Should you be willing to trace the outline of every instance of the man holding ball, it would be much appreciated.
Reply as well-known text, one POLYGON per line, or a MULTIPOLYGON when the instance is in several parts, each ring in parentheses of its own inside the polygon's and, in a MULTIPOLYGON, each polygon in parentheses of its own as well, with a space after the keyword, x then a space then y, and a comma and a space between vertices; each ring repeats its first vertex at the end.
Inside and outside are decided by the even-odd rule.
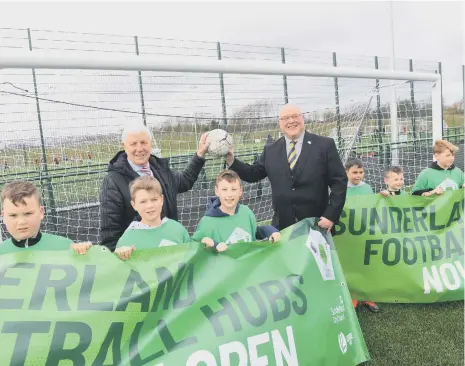
POLYGON ((271 225, 281 230, 305 218, 316 217, 320 219, 317 225, 330 232, 334 224, 338 221, 345 203, 347 184, 347 176, 333 139, 313 134, 305 131, 304 118, 299 107, 288 103, 281 110, 279 116, 279 127, 284 136, 272 143, 266 145, 258 161, 251 165, 234 158, 233 147, 225 157, 226 162, 231 170, 237 172, 241 179, 250 183, 254 183, 268 177, 272 188, 272 202, 274 213, 271 225))

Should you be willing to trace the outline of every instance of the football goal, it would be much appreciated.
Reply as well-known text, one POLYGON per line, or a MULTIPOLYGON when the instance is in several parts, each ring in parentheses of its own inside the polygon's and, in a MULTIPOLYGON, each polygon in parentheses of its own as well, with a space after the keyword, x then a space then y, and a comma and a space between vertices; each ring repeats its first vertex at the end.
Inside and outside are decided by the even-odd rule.
MULTIPOLYGON (((121 148, 121 130, 128 123, 144 123, 150 128, 154 137, 153 154, 169 159, 172 169, 182 170, 196 150, 202 132, 218 128, 225 129, 233 136, 236 156, 252 164, 266 145, 280 138, 278 123, 279 109, 286 103, 297 104, 303 111, 307 131, 333 138, 343 162, 352 157, 361 158, 365 165, 366 179, 377 191, 383 186, 383 170, 390 165, 401 165, 405 169, 407 186, 412 184, 417 174, 431 162, 433 141, 442 137, 441 80, 439 74, 336 67, 323 67, 306 64, 262 61, 216 60, 187 57, 175 58, 128 55, 66 55, 32 52, 3 52, 0 56, 0 187, 13 179, 26 179, 35 183, 41 190, 46 212, 43 230, 67 236, 75 240, 99 241, 99 190, 109 162, 121 148), (395 88, 395 100, 390 99, 395 88)), ((192 232, 204 212, 208 197, 214 195, 214 178, 225 166, 223 160, 207 156, 208 160, 194 188, 178 197, 179 220, 192 232)), ((270 219, 272 214, 270 185, 266 179, 256 184, 245 184, 243 201, 253 209, 259 221, 270 219)))

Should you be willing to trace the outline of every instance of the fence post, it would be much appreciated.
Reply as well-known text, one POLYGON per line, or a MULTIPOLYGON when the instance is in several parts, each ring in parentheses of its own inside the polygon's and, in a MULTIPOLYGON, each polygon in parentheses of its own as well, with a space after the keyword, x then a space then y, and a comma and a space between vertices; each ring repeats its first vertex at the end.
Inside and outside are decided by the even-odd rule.
MULTIPOLYGON (((47 191, 49 200, 49 204, 50 212, 52 219, 52 223, 55 227, 54 228, 56 231, 57 227, 56 207, 55 200, 53 190, 53 186, 48 172, 48 168, 46 152, 44 138, 40 107, 38 93, 36 75, 35 70, 36 69, 32 68, 32 73, 34 88, 39 129, 41 144, 41 148, 43 164, 40 169, 43 167, 46 179, 47 185, 47 191)), ((32 51, 32 41, 30 28, 27 28, 28 40, 29 46, 29 50, 32 51)), ((40 170, 39 174, 42 175, 40 170)))
MULTIPOLYGON (((221 96, 222 109, 223 121, 223 129, 227 131, 227 122, 226 103, 225 96, 224 83, 223 74, 219 73, 220 86, 221 96)), ((220 42, 217 42, 217 54, 218 60, 222 60, 222 57, 221 46, 220 42)))
MULTIPOLYGON (((337 130, 338 149, 340 150, 343 148, 342 143, 341 125, 339 97, 338 82, 338 78, 334 76, 335 99, 336 107, 337 130)), ((337 67, 337 61, 336 52, 333 52, 333 67, 337 67)))
MULTIPOLYGON (((144 100, 143 87, 141 71, 139 69, 138 74, 139 86, 141 102, 142 113, 143 121, 144 125, 147 126, 146 118, 145 105, 144 100)), ((139 51, 138 38, 136 35, 134 38, 136 54, 137 55, 139 56, 139 51)))
MULTIPOLYGON (((284 94, 284 98, 285 104, 289 104, 288 95, 287 76, 283 75, 283 82, 284 94)), ((281 60, 284 65, 285 63, 285 50, 283 46, 281 49, 281 60)))
MULTIPOLYGON (((414 94, 415 96, 414 89, 414 83, 412 80, 410 83, 410 93, 412 108, 412 130, 414 142, 414 150, 415 150, 417 142, 416 140, 417 136, 416 131, 416 115, 415 117, 416 110, 415 99, 414 94)), ((413 60, 409 58, 409 71, 413 73, 413 60)))
POLYGON ((462 96, 462 109, 464 113, 464 119, 465 117, 465 65, 462 65, 462 85, 463 89, 462 96))
MULTIPOLYGON (((378 138, 379 148, 381 159, 382 164, 384 164, 386 160, 385 153, 384 155, 383 139, 384 129, 381 112, 381 105, 379 89, 379 79, 376 79, 376 84, 377 96, 376 101, 377 99, 377 106, 376 110, 377 120, 377 126, 378 132, 377 136, 373 136, 378 138)), ((374 56, 375 69, 379 69, 378 56, 374 56)))

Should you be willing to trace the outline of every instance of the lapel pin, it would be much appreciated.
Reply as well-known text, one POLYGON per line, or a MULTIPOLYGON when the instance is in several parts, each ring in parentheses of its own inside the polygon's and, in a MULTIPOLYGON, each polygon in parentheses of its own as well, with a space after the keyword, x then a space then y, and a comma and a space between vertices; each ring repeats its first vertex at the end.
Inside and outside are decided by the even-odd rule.
POLYGON ((311 144, 311 141, 307 141, 308 144, 311 144))

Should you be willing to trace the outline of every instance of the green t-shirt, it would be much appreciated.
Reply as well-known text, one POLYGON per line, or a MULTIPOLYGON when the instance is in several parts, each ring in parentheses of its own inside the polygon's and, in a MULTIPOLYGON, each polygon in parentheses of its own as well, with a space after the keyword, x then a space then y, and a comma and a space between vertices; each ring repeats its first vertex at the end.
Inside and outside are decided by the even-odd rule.
POLYGON ((349 184, 347 190, 347 196, 352 196, 363 195, 374 194, 372 187, 368 184, 364 182, 362 182, 358 185, 353 185, 349 184))
POLYGON ((166 246, 170 246, 189 242, 190 238, 186 228, 177 221, 165 218, 162 221, 161 225, 155 228, 149 228, 148 226, 138 222, 133 222, 124 233, 118 242, 116 247, 130 246, 134 245, 135 249, 146 249, 166 246))
POLYGON ((423 170, 419 175, 411 192, 422 191, 428 191, 433 190, 439 187, 444 191, 460 189, 464 183, 464 174, 460 168, 456 167, 449 169, 445 170, 437 167, 437 165, 432 165, 434 166, 423 170))
POLYGON ((196 231, 192 237, 193 240, 200 242, 204 237, 208 237, 218 243, 233 244, 239 242, 248 242, 256 240, 256 235, 257 225, 255 216, 251 210, 246 206, 240 204, 238 210, 234 215, 214 217, 215 216, 204 216, 199 223, 196 231))
POLYGON ((4 241, 0 244, 0 255, 5 254, 22 251, 33 250, 47 250, 51 251, 60 250, 68 250, 73 241, 65 237, 55 235, 46 233, 41 233, 42 236, 39 241, 35 244, 31 246, 27 247, 18 247, 13 244, 11 238, 4 241))

